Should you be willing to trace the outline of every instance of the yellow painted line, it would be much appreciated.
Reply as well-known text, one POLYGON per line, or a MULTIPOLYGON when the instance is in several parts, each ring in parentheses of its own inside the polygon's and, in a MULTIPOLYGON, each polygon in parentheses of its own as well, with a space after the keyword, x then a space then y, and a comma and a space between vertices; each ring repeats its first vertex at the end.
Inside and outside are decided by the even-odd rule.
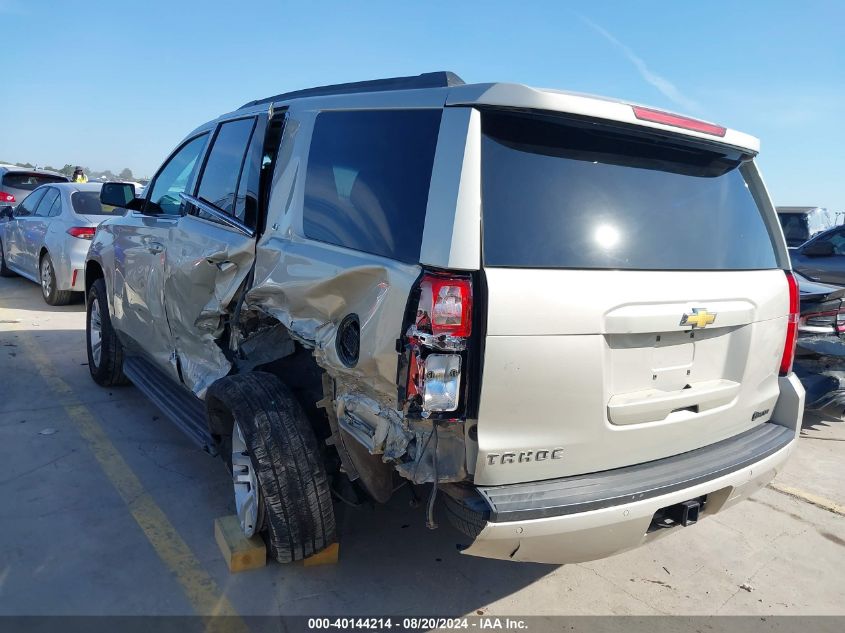
POLYGON ((803 490, 775 482, 771 482, 768 487, 787 495, 804 501, 818 507, 839 515, 845 516, 845 506, 828 499, 803 490))
POLYGON ((174 574, 196 612, 204 616, 230 616, 223 618, 214 618, 207 621, 207 631, 245 632, 249 630, 228 599, 224 596, 211 576, 206 572, 165 514, 146 491, 138 478, 105 433, 93 414, 85 405, 79 402, 70 386, 58 376, 49 359, 28 331, 18 330, 22 344, 41 376, 58 398, 68 416, 87 443, 104 472, 125 503, 133 517, 160 558, 174 574))

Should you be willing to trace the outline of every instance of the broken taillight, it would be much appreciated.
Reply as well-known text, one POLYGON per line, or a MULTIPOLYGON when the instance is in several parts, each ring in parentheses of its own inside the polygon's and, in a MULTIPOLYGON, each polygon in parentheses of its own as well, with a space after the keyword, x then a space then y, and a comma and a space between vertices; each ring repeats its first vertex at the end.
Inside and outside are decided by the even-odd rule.
POLYGON ((424 418, 431 412, 454 412, 459 408, 462 380, 462 368, 465 364, 465 355, 472 330, 472 281, 469 276, 441 273, 425 273, 419 281, 419 298, 413 320, 405 336, 409 347, 406 395, 413 405, 419 407, 424 418))

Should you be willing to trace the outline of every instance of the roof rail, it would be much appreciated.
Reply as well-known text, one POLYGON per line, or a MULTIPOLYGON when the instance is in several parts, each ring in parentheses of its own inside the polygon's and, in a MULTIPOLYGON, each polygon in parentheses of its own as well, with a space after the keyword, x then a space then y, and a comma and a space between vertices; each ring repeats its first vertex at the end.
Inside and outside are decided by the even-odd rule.
POLYGON ((381 79, 324 86, 293 91, 249 102, 238 108, 243 109, 261 104, 307 97, 388 91, 460 86, 465 83, 458 75, 449 71, 439 71, 412 76, 381 79))

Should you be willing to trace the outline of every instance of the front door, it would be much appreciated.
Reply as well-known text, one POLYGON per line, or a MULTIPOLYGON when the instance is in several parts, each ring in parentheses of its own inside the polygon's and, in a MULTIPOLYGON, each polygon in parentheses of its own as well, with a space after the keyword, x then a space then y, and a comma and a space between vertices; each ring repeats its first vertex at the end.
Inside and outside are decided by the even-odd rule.
POLYGON ((231 314, 237 293, 252 266, 259 204, 259 188, 263 157, 263 145, 266 119, 251 117, 224 122, 218 126, 197 185, 191 195, 183 195, 185 213, 173 228, 166 255, 167 276, 164 291, 164 302, 181 377, 185 386, 201 397, 210 383, 228 374, 231 364, 218 342, 223 334, 226 320, 231 314))
POLYGON ((46 188, 35 191, 24 199, 15 209, 14 216, 6 230, 6 242, 4 246, 4 253, 8 264, 12 265, 15 269, 35 278, 35 269, 32 263, 27 247, 27 242, 30 232, 30 224, 33 220, 35 211, 39 203, 45 194, 46 188))
POLYGON ((143 355, 171 377, 178 381, 178 370, 171 342, 171 336, 164 304, 164 286, 168 273, 166 269, 167 255, 172 233, 179 223, 182 204, 180 196, 193 184, 200 159, 207 142, 207 133, 187 141, 171 156, 151 182, 147 199, 142 212, 131 212, 124 221, 113 226, 115 256, 113 290, 113 324, 130 353, 143 355))

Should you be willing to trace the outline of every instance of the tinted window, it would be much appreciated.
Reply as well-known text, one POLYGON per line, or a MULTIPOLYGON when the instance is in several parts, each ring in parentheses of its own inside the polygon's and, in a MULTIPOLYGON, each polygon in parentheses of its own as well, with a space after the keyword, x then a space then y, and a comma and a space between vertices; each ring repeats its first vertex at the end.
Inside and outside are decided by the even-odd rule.
POLYGON ((482 116, 483 226, 484 259, 487 266, 559 268, 702 270, 777 268, 778 264, 772 240, 761 212, 740 170, 741 155, 713 151, 647 136, 638 137, 591 126, 565 125, 560 118, 487 113, 482 116))
POLYGON ((155 178, 147 204, 152 210, 171 215, 178 215, 181 203, 179 194, 185 192, 191 180, 198 163, 198 159, 206 143, 207 135, 202 135, 188 142, 174 155, 170 159, 155 178))
POLYGON ((60 215, 62 210, 62 195, 57 196, 50 209, 48 213, 49 217, 55 217, 60 215))
POLYGON ((43 174, 19 172, 7 172, 2 179, 2 184, 10 188, 29 190, 33 190, 43 184, 62 182, 67 182, 67 179, 61 176, 55 176, 47 174, 43 174))
MULTIPOLYGON (((255 118, 234 121, 221 125, 216 136, 202 175, 198 193, 198 197, 227 213, 235 215, 236 194, 247 148, 255 123, 255 118)), ((240 216, 243 220, 244 204, 240 204, 240 216)))
POLYGON ((372 112, 323 112, 316 119, 308 161, 303 220, 305 235, 310 238, 411 263, 418 263, 434 155, 441 115, 440 109, 372 112))
POLYGON ((16 215, 31 215, 44 195, 47 189, 38 190, 27 196, 18 206, 16 210, 16 215))
POLYGON ((832 243, 834 254, 839 255, 845 255, 845 231, 840 229, 838 230, 834 230, 827 234, 819 237, 817 241, 820 243, 832 243))
POLYGON ((71 202, 75 213, 83 215, 123 215, 124 209, 100 204, 100 191, 78 191, 71 194, 71 202))
POLYGON ((808 240, 810 236, 810 232, 806 215, 801 213, 783 213, 778 215, 788 247, 799 246, 808 240))
POLYGON ((263 148, 263 138, 254 133, 244 163, 238 186, 234 215, 247 225, 254 228, 257 222, 259 187, 263 158, 262 154, 263 148))
POLYGON ((59 192, 57 189, 50 187, 42 198, 35 211, 36 216, 46 217, 50 215, 52 207, 59 197, 59 192))

